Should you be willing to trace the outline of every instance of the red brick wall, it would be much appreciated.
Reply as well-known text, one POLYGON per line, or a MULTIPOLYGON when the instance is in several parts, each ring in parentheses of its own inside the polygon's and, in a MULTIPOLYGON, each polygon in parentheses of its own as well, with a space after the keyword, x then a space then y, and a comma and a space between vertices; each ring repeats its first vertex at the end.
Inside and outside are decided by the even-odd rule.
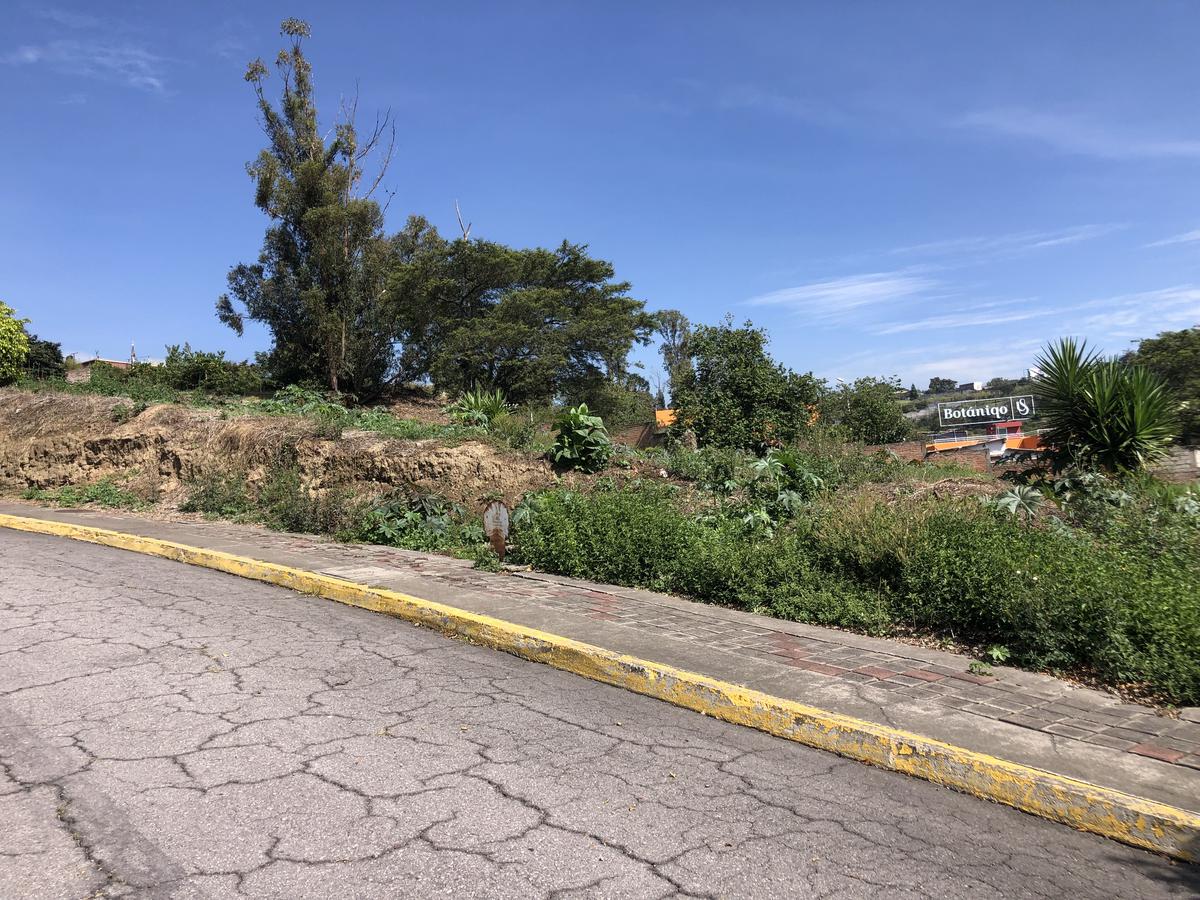
POLYGON ((654 446, 661 443, 661 435, 657 434, 655 426, 649 425, 627 427, 611 434, 611 438, 614 443, 623 444, 630 447, 639 448, 654 446))
POLYGON ((925 458, 926 444, 924 440, 909 441, 878 445, 869 445, 864 448, 867 453, 873 453, 881 451, 894 453, 900 460, 911 461, 921 461, 925 458))

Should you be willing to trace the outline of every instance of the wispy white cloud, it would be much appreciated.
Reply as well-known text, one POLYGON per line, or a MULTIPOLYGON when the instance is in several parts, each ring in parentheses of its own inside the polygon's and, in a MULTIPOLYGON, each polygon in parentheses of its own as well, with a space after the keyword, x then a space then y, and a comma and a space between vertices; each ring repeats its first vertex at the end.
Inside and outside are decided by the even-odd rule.
POLYGON ((932 356, 907 367, 906 371, 920 382, 924 376, 933 377, 948 377, 957 381, 978 380, 987 381, 994 377, 1018 374, 1028 366, 1023 364, 1023 357, 1009 350, 990 353, 961 354, 948 356, 932 356))
POLYGON ((724 88, 718 92, 716 103, 719 108, 729 110, 749 110, 765 112, 786 117, 799 118, 812 118, 818 114, 818 107, 809 100, 772 90, 749 85, 738 85, 724 88))
POLYGON ((1200 288, 1193 285, 1183 285, 1168 288, 1119 296, 1090 302, 1082 306, 1103 310, 1087 317, 1083 323, 1085 331, 1116 337, 1146 338, 1157 331, 1200 324, 1200 288))
POLYGON ((958 125, 1008 137, 1031 140, 1065 153, 1117 160, 1139 159, 1200 158, 1200 140, 1166 138, 1116 130, 1096 124, 1076 115, 1063 115, 1016 107, 973 111, 959 119, 958 125))
POLYGON ((1196 229, 1176 235, 1144 245, 1145 248, 1152 248, 1176 245, 1190 243, 1200 242, 1200 229, 1196 229))
POLYGON ((875 330, 873 334, 884 335, 921 331, 975 327, 1014 323, 1054 315, 1061 310, 1046 307, 1031 309, 1004 311, 994 308, 1029 301, 1019 300, 992 304, 984 304, 973 309, 954 312, 912 320, 887 324, 875 330))
POLYGON ((894 248, 889 252, 893 255, 945 256, 974 255, 990 258, 999 255, 1015 254, 1053 247, 1080 243, 1099 238, 1120 230, 1126 226, 1114 223, 1096 223, 1048 231, 1028 231, 989 236, 976 236, 950 239, 894 248))
POLYGON ((38 17, 68 28, 84 29, 97 27, 100 23, 100 19, 91 14, 55 7, 44 7, 34 7, 33 12, 38 17))
POLYGON ((836 319, 861 308, 901 301, 928 294, 940 286, 937 281, 915 270, 902 270, 857 275, 785 288, 751 298, 746 302, 759 306, 782 306, 820 319, 836 319))
POLYGON ((905 348, 890 346, 857 353, 840 359, 835 363, 839 370, 852 374, 865 372, 898 373, 904 383, 916 383, 923 386, 929 377, 948 377, 957 381, 978 380, 987 381, 994 377, 1017 377, 1031 364, 1037 349, 1044 344, 1041 339, 1015 338, 1010 334, 989 333, 970 343, 969 349, 963 346, 948 347, 945 343, 905 348))
POLYGON ((63 74, 117 83, 153 93, 164 93, 166 86, 163 74, 165 59, 136 44, 99 39, 91 40, 61 39, 38 45, 26 45, 4 54, 0 54, 0 63, 16 66, 41 65, 63 74))

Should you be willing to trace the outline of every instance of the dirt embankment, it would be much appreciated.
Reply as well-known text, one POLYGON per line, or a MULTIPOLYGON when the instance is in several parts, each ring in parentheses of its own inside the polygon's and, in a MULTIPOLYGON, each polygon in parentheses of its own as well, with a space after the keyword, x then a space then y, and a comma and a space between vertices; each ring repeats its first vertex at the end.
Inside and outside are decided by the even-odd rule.
POLYGON ((187 483, 214 473, 243 473, 251 485, 261 482, 281 459, 295 464, 307 486, 317 490, 343 485, 368 494, 407 485, 467 503, 497 492, 513 503, 525 492, 554 481, 548 464, 475 441, 449 447, 432 440, 406 441, 383 438, 370 432, 347 431, 336 441, 319 437, 311 424, 299 418, 259 416, 222 417, 221 412, 170 405, 155 405, 122 422, 119 407, 130 403, 119 398, 0 390, 0 489, 7 491, 90 483, 110 476, 147 499, 169 502, 185 497, 187 483))

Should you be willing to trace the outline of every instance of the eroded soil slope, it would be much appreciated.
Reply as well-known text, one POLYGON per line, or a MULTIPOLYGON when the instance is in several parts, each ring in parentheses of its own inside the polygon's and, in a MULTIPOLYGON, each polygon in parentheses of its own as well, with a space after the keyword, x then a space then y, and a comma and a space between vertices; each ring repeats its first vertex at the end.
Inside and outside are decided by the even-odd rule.
POLYGON ((17 491, 30 487, 50 488, 68 484, 85 484, 111 476, 149 500, 168 500, 185 494, 187 483, 211 473, 244 473, 251 484, 259 483, 280 460, 296 464, 306 485, 317 490, 337 486, 351 486, 366 493, 407 485, 467 502, 498 492, 512 503, 528 490, 550 483, 554 476, 546 463, 475 441, 449 447, 432 440, 408 441, 383 438, 370 432, 347 431, 337 440, 319 438, 311 423, 299 418, 262 416, 223 417, 219 411, 168 405, 152 406, 122 423, 113 409, 128 402, 118 398, 40 393, 0 389, 0 490, 17 491))

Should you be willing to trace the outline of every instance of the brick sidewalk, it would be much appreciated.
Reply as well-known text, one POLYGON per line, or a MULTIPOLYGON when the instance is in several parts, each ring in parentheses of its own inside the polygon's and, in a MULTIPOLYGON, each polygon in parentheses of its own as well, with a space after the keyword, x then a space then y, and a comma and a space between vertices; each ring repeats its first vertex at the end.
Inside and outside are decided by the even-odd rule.
POLYGON ((1155 710, 1048 676, 997 666, 990 677, 968 673, 969 658, 952 653, 763 617, 640 590, 592 584, 530 572, 497 575, 474 570, 468 561, 371 545, 344 545, 313 537, 282 534, 251 526, 204 522, 169 522, 88 510, 51 510, 5 501, 0 512, 71 521, 241 554, 401 591, 734 682, 826 709, 879 722, 1192 810, 1200 804, 1200 709, 1183 709, 1181 719, 1157 714, 1155 710))

